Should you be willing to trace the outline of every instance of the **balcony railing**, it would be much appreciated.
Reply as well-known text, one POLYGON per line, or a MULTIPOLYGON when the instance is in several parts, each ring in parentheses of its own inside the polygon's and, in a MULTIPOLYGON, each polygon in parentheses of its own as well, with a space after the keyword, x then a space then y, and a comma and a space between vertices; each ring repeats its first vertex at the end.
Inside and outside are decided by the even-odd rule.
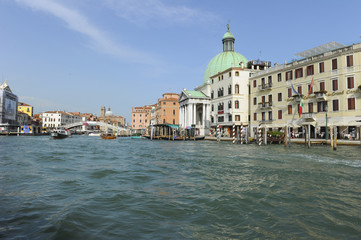
POLYGON ((315 113, 302 113, 302 119, 307 122, 309 122, 316 121, 316 117, 315 113))
POLYGON ((271 108, 272 106, 272 102, 262 102, 264 103, 259 103, 258 106, 258 108, 263 109, 267 108, 271 108))
POLYGON ((268 123, 273 122, 273 119, 262 119, 261 122, 264 123, 268 123))
POLYGON ((327 91, 323 90, 315 92, 314 91, 315 97, 316 95, 317 100, 322 100, 322 101, 326 100, 326 95, 327 91))
POLYGON ((263 90, 267 90, 272 88, 272 83, 270 82, 271 83, 262 84, 258 86, 260 91, 263 90))

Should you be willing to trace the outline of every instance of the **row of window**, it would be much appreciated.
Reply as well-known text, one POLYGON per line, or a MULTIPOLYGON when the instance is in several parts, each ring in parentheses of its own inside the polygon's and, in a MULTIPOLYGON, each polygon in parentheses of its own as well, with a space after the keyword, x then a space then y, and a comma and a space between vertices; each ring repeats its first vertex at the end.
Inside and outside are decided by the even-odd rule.
MULTIPOLYGON (((295 79, 304 77, 304 72, 306 76, 310 76, 314 75, 314 65, 310 65, 305 67, 305 71, 303 67, 285 72, 285 81, 292 80, 294 75, 295 79)), ((349 55, 347 56, 346 57, 346 64, 347 68, 349 68, 354 66, 353 55, 349 55)), ((331 70, 334 71, 338 69, 338 59, 336 58, 331 60, 331 70)), ((319 73, 321 73, 325 72, 325 64, 324 62, 320 62, 319 64, 318 62, 318 67, 319 73)), ((278 73, 277 76, 277 81, 280 82, 282 81, 282 73, 278 73)), ((265 85, 266 78, 261 78, 261 82, 262 86, 265 85)), ((268 76, 268 83, 272 84, 272 76, 268 76)), ((257 80, 253 80, 253 87, 256 88, 257 86, 257 80)))
MULTIPOLYGON (((317 102, 317 112, 326 112, 327 110, 327 101, 319 101, 321 102, 317 102)), ((354 97, 350 98, 347 98, 347 110, 354 110, 356 109, 355 102, 356 101, 354 97)), ((331 101, 332 105, 332 111, 339 111, 339 99, 335 99, 331 101)), ((314 111, 314 103, 310 102, 312 103, 308 103, 308 112, 306 113, 313 113, 314 111)), ((287 111, 288 115, 292 115, 293 113, 293 108, 292 104, 287 106, 287 111)), ((259 120, 266 121, 266 112, 262 112, 261 115, 261 119, 259 120)), ((278 110, 278 119, 282 119, 283 110, 278 110)), ((272 111, 268 111, 268 120, 273 120, 272 115, 272 111)), ((254 121, 257 121, 257 113, 254 113, 253 118, 254 121)), ((298 103, 297 110, 298 112, 300 108, 299 104, 298 103)))
POLYGON ((57 118, 58 119, 54 118, 44 118, 44 122, 60 122, 60 119, 62 123, 66 122, 64 123, 72 122, 71 119, 67 119, 61 118, 63 119, 57 118))
MULTIPOLYGON (((218 116, 217 121, 219 123, 223 122, 225 121, 225 117, 223 116, 218 116)), ((241 121, 240 115, 235 115, 234 121, 240 121, 241 121)), ((232 118, 233 118, 231 114, 229 115, 228 116, 228 121, 231 122, 233 121, 232 118)), ((214 118, 215 117, 211 116, 211 122, 214 123, 214 118)))
MULTIPOLYGON (((217 97, 221 97, 224 96, 224 88, 222 87, 221 89, 220 87, 217 91, 217 97)), ((237 83, 235 86, 235 94, 239 94, 239 86, 237 83)), ((229 85, 228 88, 228 95, 231 95, 232 93, 232 85, 229 85)), ((212 90, 211 95, 211 99, 214 99, 215 95, 214 97, 214 90, 212 90)))
MULTIPOLYGON (((167 101, 163 101, 163 105, 166 105, 167 101)), ((176 105, 176 102, 173 102, 173 105, 176 105)))
MULTIPOLYGON (((224 109, 224 103, 222 102, 223 103, 218 103, 217 108, 218 111, 223 111, 224 109)), ((235 102, 234 100, 234 105, 235 109, 239 109, 239 102, 237 99, 235 102)), ((228 109, 231 109, 232 107, 232 101, 228 101, 228 109)), ((214 111, 214 104, 212 104, 211 107, 211 111, 214 111)))
MULTIPOLYGON (((354 77, 352 76, 350 76, 346 78, 346 85, 347 89, 351 89, 355 88, 355 84, 354 77)), ((339 90, 339 83, 338 79, 332 79, 331 81, 332 87, 332 91, 336 91, 339 90)), ((319 81, 319 91, 325 91, 325 81, 321 81, 320 83, 319 81)), ((313 88, 315 87, 311 87, 311 83, 307 85, 307 93, 305 94, 312 94, 313 92, 313 88)), ((302 86, 298 86, 294 89, 300 94, 303 94, 303 91, 302 86)), ((293 92, 291 87, 287 89, 288 91, 288 97, 292 97, 295 93, 293 92)), ((278 101, 281 102, 282 100, 282 93, 278 93, 278 101)), ((272 103, 272 95, 268 95, 268 102, 272 103)), ((253 105, 257 105, 257 97, 254 97, 253 101, 253 105)), ((262 96, 262 103, 265 103, 265 96, 262 96)))
MULTIPOLYGON (((224 80, 224 75, 220 75, 219 77, 218 75, 218 81, 224 80)), ((235 73, 235 76, 239 76, 239 72, 237 70, 235 73)), ((228 75, 230 78, 232 76, 232 72, 229 72, 228 75)), ((214 79, 212 79, 212 85, 214 83, 214 79)))

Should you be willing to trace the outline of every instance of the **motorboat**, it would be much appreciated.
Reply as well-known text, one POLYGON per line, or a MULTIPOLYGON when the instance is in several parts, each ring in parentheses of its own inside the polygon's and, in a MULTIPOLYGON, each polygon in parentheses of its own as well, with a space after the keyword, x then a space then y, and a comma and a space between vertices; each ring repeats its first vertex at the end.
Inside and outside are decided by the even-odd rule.
POLYGON ((61 128, 57 128, 59 129, 55 129, 51 132, 50 136, 51 134, 52 139, 62 139, 66 138, 71 137, 71 134, 69 130, 67 128, 66 130, 61 128))
POLYGON ((93 131, 95 132, 91 132, 87 135, 90 136, 97 136, 97 137, 101 136, 101 133, 99 132, 93 131))

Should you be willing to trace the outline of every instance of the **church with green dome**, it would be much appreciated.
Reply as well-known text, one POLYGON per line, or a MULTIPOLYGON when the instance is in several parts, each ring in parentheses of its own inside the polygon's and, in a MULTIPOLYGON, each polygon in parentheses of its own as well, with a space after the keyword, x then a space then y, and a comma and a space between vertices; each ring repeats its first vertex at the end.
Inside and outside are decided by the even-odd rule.
POLYGON ((180 117, 179 120, 180 127, 184 129, 195 128, 197 135, 206 136, 214 134, 217 127, 219 126, 224 136, 230 135, 233 124, 246 126, 249 122, 248 112, 249 98, 249 76, 258 70, 253 68, 252 62, 250 62, 242 54, 235 52, 235 37, 231 32, 227 23, 227 31, 223 36, 222 41, 223 51, 211 59, 206 69, 201 86, 197 87, 192 91, 184 89, 181 94, 179 100, 180 105, 179 112, 180 117))

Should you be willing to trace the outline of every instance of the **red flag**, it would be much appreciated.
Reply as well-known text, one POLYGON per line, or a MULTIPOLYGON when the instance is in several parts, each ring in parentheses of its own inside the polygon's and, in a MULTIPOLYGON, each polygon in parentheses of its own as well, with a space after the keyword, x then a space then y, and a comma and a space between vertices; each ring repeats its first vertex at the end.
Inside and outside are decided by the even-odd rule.
POLYGON ((314 85, 314 80, 312 77, 312 79, 308 93, 308 97, 311 93, 314 85))
POLYGON ((299 118, 301 118, 302 110, 303 106, 303 102, 301 96, 300 98, 299 111, 299 118))

